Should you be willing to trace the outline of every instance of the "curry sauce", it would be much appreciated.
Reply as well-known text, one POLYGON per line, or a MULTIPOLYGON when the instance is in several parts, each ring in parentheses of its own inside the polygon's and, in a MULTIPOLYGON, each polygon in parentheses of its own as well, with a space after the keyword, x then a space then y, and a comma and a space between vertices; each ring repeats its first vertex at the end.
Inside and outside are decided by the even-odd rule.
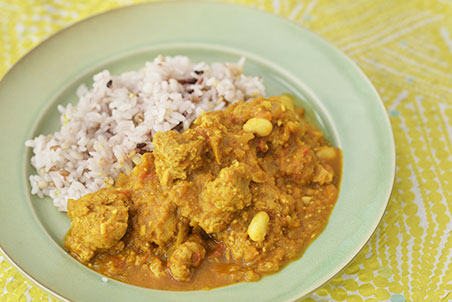
POLYGON ((224 110, 206 113, 197 118, 188 130, 182 133, 171 131, 154 134, 154 151, 141 156, 141 161, 129 175, 120 174, 113 185, 68 203, 68 216, 73 221, 65 245, 72 255, 91 268, 109 277, 128 283, 149 288, 171 290, 192 290, 213 288, 238 282, 259 280, 263 275, 275 273, 289 262, 300 257, 305 249, 324 230, 337 198, 341 172, 341 152, 326 141, 320 131, 303 118, 303 110, 295 106, 287 95, 234 103, 224 110))

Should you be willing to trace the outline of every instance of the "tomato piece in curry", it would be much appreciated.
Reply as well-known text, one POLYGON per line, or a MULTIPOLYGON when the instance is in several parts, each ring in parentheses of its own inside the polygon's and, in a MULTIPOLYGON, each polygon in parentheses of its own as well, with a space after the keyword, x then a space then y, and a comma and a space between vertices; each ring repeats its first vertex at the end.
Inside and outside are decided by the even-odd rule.
POLYGON ((205 113, 193 122, 190 128, 181 134, 173 131, 154 134, 154 151, 143 155, 140 162, 129 175, 120 174, 113 185, 68 203, 68 216, 73 221, 64 245, 75 258, 103 275, 128 283, 149 288, 169 290, 193 290, 214 288, 238 282, 259 280, 263 275, 275 273, 291 261, 300 257, 306 248, 324 229, 337 199, 341 170, 341 152, 326 141, 320 131, 303 118, 303 109, 294 106, 290 98, 281 96, 234 103, 222 111, 205 113))

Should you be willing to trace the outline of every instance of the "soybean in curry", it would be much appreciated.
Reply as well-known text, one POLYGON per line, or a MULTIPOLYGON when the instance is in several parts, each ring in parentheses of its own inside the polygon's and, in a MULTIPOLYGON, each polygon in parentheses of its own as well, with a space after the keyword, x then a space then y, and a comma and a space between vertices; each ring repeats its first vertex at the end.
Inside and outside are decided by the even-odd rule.
POLYGON ((282 96, 232 104, 223 111, 205 113, 195 120, 190 128, 182 133, 171 131, 155 134, 153 142, 154 150, 142 156, 141 161, 128 176, 120 173, 114 185, 68 202, 68 215, 72 221, 65 245, 72 255, 91 268, 107 276, 127 283, 150 288, 170 290, 192 290, 213 288, 237 282, 258 280, 265 274, 275 273, 290 261, 298 258, 309 244, 324 229, 337 198, 341 169, 341 153, 324 139, 322 133, 303 118, 303 109, 294 106, 290 98, 282 96))

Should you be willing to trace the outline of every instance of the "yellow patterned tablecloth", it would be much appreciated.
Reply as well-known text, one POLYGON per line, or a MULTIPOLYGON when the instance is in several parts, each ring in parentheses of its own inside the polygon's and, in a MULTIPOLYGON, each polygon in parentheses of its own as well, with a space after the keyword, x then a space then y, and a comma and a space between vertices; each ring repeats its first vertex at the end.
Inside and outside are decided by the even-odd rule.
MULTIPOLYGON (((263 0, 259 1, 235 0, 240 3, 262 8, 290 19, 310 29, 329 40, 347 54, 361 67, 377 88, 388 111, 394 132, 397 151, 397 171, 394 191, 386 214, 377 231, 365 248, 346 270, 303 301, 389 301, 393 302, 414 301, 452 301, 452 71, 452 0, 263 0)), ((67 0, 0 0, 0 78, 21 57, 42 40, 64 27, 89 16, 109 9, 142 1, 122 0, 71 1, 67 0)), ((0 301, 56 301, 12 267, 0 253, 0 301)))

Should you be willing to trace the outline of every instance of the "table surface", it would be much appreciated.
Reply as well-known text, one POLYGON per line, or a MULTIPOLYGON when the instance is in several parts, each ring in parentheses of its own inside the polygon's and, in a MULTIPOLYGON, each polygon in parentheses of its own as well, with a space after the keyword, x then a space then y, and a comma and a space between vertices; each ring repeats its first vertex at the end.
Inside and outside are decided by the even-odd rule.
MULTIPOLYGON (((438 0, 277 0, 231 0, 236 2, 264 9, 292 20, 326 38, 353 59, 367 75, 380 93, 391 121, 396 143, 397 165, 395 185, 386 214, 376 232, 362 251, 344 271, 303 301, 389 301, 393 302, 414 301, 452 301, 452 73, 452 0, 438 0)), ((60 0, 0 0, 0 78, 20 58, 42 40, 69 25, 94 14, 118 7, 144 1, 112 0, 78 1, 60 0)), ((41 290, 19 272, 0 254, 0 301, 59 301, 41 290)))

